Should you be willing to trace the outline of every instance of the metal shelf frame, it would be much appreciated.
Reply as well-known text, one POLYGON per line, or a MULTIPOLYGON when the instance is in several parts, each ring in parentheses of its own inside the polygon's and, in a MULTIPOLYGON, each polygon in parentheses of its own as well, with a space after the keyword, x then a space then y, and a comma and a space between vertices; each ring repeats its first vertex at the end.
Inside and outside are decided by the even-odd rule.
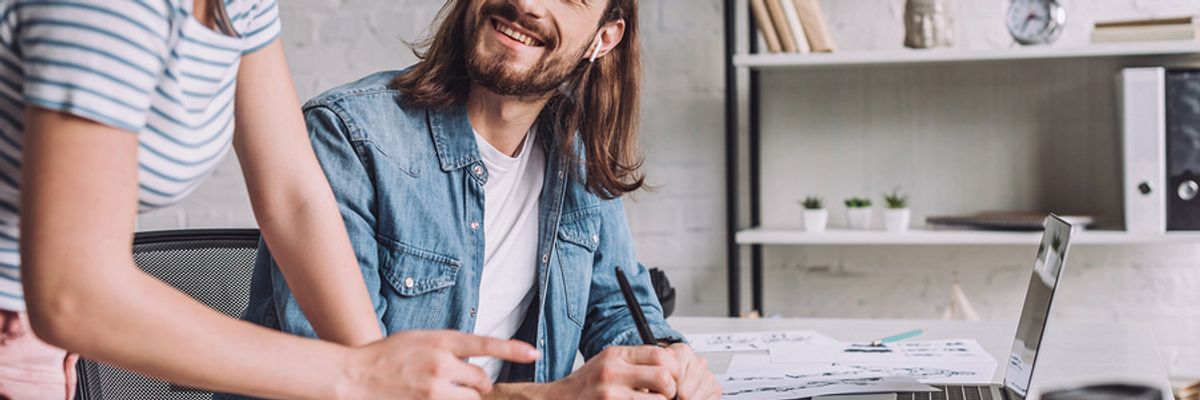
MULTIPOLYGON (((738 68, 734 63, 738 52, 737 17, 737 0, 724 0, 724 23, 726 66, 725 76, 726 82, 725 100, 726 112, 725 152, 726 162, 726 221, 728 304, 729 316, 736 317, 741 313, 742 265, 741 249, 735 238, 739 229, 741 170, 741 153, 739 125, 739 89, 738 68)), ((749 175, 749 196, 748 201, 750 226, 761 225, 761 175, 759 159, 760 153, 760 80, 759 71, 750 69, 748 84, 748 122, 747 160, 749 175)), ((763 273, 762 269, 763 255, 762 245, 750 245, 750 253, 752 309, 763 310, 762 285, 763 273)), ((757 28, 751 15, 747 15, 748 31, 748 49, 751 54, 757 52, 759 45, 755 33, 757 28)))

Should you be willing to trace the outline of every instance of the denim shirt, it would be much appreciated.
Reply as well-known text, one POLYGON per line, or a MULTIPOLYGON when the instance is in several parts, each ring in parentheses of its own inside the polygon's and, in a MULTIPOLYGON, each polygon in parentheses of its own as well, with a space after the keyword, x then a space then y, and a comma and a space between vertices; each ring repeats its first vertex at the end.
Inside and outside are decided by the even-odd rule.
MULTIPOLYGON (((377 73, 322 94, 303 106, 313 147, 334 192, 381 326, 387 334, 416 329, 448 329, 471 333, 474 329, 484 257, 484 184, 489 176, 478 150, 464 104, 443 112, 405 106, 400 92, 388 86, 399 71, 377 73)), ((543 140, 547 156, 545 180, 540 197, 537 255, 535 297, 515 338, 534 344, 544 354, 534 365, 506 365, 499 380, 545 382, 563 378, 572 371, 577 350, 589 359, 611 345, 642 344, 615 279, 614 268, 619 267, 628 275, 656 338, 683 338, 666 324, 646 270, 635 259, 632 240, 620 199, 606 200, 589 193, 557 146, 543 140)), ((247 320, 290 333, 316 337, 265 246, 260 244, 247 320)))

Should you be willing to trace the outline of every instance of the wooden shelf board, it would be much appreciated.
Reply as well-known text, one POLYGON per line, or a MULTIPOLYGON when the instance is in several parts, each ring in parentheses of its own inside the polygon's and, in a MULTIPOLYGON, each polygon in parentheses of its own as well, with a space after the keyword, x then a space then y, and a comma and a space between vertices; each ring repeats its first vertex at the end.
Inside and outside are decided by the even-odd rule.
POLYGON ((1034 46, 987 50, 929 49, 899 49, 872 51, 848 51, 829 53, 791 54, 740 54, 734 56, 734 64, 739 67, 758 69, 880 65, 1024 60, 1049 59, 1179 55, 1200 55, 1200 42, 1190 41, 1164 41, 1157 42, 1106 43, 1077 46, 1034 46))
MULTIPOLYGON (((770 245, 1037 245, 1042 234, 1035 232, 959 231, 931 230, 916 228, 904 233, 887 232, 879 230, 863 231, 832 229, 822 233, 810 233, 797 229, 773 228, 755 228, 738 231, 736 242, 743 245, 757 244, 770 245)), ((1139 234, 1120 231, 1084 230, 1078 232, 1072 240, 1073 245, 1124 245, 1147 244, 1200 244, 1200 232, 1174 232, 1162 234, 1139 234)))

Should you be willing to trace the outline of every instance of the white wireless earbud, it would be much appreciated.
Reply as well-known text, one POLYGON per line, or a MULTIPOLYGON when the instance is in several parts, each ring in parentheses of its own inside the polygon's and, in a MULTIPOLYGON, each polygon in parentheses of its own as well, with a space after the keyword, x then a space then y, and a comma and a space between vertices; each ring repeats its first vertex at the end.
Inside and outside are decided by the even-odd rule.
POLYGON ((601 49, 602 42, 601 41, 602 31, 597 33, 595 40, 595 46, 588 63, 593 63, 598 57, 600 53, 601 49))

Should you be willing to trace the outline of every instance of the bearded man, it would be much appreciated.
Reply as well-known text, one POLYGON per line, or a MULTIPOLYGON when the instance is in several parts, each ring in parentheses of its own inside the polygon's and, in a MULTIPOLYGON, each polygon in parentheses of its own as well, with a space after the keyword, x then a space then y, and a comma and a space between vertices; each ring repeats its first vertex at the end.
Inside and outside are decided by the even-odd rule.
MULTIPOLYGON (((645 269, 637 263, 620 197, 643 187, 637 144, 642 73, 636 0, 448 0, 435 31, 416 51, 422 61, 406 70, 377 73, 324 93, 303 107, 314 148, 335 193, 379 319, 379 326, 360 327, 395 334, 407 331, 445 329, 528 342, 541 350, 541 359, 530 365, 476 356, 460 366, 416 372, 448 380, 450 384, 420 395, 438 398, 576 398, 717 399, 721 393, 705 362, 667 325, 645 269), (615 267, 632 277, 632 286, 660 347, 643 345, 616 281, 615 267), (581 352, 588 362, 573 373, 576 352, 581 352)), ((264 247, 255 273, 255 297, 246 318, 286 332, 316 336, 264 247)))

